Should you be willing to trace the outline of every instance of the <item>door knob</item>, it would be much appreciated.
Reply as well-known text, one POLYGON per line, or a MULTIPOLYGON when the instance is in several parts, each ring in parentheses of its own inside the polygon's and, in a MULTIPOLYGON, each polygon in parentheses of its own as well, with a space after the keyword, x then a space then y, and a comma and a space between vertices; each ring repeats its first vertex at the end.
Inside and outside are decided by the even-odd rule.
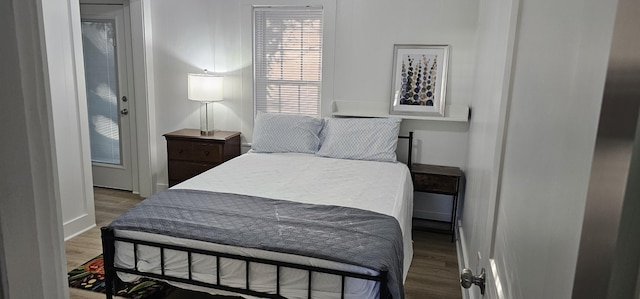
POLYGON ((126 109, 123 109, 119 112, 123 115, 128 115, 129 112, 128 109, 124 108, 126 109))
POLYGON ((485 291, 485 270, 483 267, 479 275, 474 276, 471 270, 466 268, 465 267, 462 272, 460 279, 461 286, 466 289, 470 288, 473 284, 474 284, 480 287, 481 294, 484 295, 485 291))

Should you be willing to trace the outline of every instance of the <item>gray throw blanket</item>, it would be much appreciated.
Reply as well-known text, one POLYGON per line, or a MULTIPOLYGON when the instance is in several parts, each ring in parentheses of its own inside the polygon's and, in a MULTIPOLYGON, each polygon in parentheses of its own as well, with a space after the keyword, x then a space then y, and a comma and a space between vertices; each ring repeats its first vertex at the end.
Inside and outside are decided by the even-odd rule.
POLYGON ((404 298, 402 279, 403 271, 403 240, 400 228, 396 219, 390 216, 359 209, 335 206, 305 204, 282 200, 276 200, 242 195, 193 190, 171 189, 151 196, 113 221, 109 226, 115 229, 149 232, 176 237, 306 256, 361 266, 378 271, 388 270, 388 286, 393 298, 404 298))

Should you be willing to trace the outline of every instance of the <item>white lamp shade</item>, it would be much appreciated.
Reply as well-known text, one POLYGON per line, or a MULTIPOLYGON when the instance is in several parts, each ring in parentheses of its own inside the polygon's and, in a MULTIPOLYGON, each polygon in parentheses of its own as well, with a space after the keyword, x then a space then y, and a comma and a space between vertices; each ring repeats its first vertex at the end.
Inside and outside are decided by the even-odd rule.
POLYGON ((188 99, 195 101, 206 102, 223 101, 223 77, 219 76, 204 74, 188 74, 188 99))

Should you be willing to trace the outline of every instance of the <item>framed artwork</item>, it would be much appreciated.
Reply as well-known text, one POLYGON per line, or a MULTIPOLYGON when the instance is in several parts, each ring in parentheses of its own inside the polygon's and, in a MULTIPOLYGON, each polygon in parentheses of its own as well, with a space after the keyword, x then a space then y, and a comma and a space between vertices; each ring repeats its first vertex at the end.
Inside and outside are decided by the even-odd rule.
POLYGON ((390 106, 390 114, 399 114, 423 116, 444 116, 445 108, 445 98, 448 62, 449 50, 449 45, 394 45, 394 63, 392 85, 392 102, 390 106))

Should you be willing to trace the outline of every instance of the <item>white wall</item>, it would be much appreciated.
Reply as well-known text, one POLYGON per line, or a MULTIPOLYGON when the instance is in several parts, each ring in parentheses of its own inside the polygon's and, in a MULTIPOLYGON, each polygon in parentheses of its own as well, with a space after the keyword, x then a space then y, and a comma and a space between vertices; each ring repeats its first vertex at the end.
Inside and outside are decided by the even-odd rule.
POLYGON ((93 195, 87 112, 80 25, 79 5, 77 0, 65 0, 60 4, 50 5, 51 2, 44 2, 44 15, 45 45, 48 57, 49 83, 51 95, 51 105, 53 113, 53 126, 56 146, 57 186, 57 193, 61 202, 65 237, 67 239, 88 229, 95 226, 95 215, 93 195))
MULTIPOLYGON (((0 34, 3 38, 0 48, 0 76, 2 107, 0 111, 0 123, 3 128, 0 138, 4 141, 0 151, 0 188, 2 195, 0 202, 0 247, 1 298, 68 298, 64 252, 62 225, 62 213, 54 185, 55 168, 53 151, 54 147, 51 113, 51 94, 47 83, 46 51, 42 48, 44 41, 43 11, 48 12, 51 8, 41 1, 31 0, 3 1, 0 5, 0 34)), ((65 1, 47 1, 51 5, 65 6, 65 1)))
POLYGON ((199 113, 200 103, 187 100, 187 73, 200 72, 205 68, 212 72, 225 74, 224 90, 225 100, 214 105, 214 121, 216 129, 242 131, 241 123, 242 117, 242 60, 240 48, 240 8, 239 1, 214 1, 206 0, 174 1, 160 0, 151 2, 154 66, 156 116, 157 156, 158 186, 166 188, 167 174, 166 140, 160 135, 183 128, 199 128, 199 113))
POLYGON ((391 94, 391 84, 393 49, 393 44, 451 44, 449 75, 447 90, 447 104, 469 104, 471 97, 475 27, 477 23, 477 1, 460 0, 450 1, 419 0, 405 1, 379 1, 352 0, 339 2, 337 7, 334 88, 334 98, 338 100, 389 101, 391 94))
MULTIPOLYGON (((451 44, 450 65, 446 104, 466 105, 472 101, 472 95, 477 1, 465 0, 443 1, 436 0, 386 1, 345 0, 335 1, 323 0, 326 6, 335 10, 328 20, 335 19, 335 24, 327 24, 331 30, 335 25, 335 36, 324 41, 334 49, 325 53, 325 62, 324 83, 329 89, 323 89, 322 116, 330 116, 332 100, 389 101, 391 90, 393 44, 451 44)), ((245 15, 248 4, 256 1, 191 0, 182 1, 157 0, 151 2, 156 93, 157 136, 185 127, 199 128, 199 103, 186 101, 186 73, 199 71, 204 68, 225 74, 225 101, 215 104, 215 125, 217 129, 238 130, 243 132, 243 142, 250 142, 253 119, 251 84, 252 72, 250 63, 245 56, 251 45, 245 40, 251 29, 245 15)), ((413 130, 416 138, 414 162, 466 167, 468 124, 430 121, 404 121, 401 129, 403 133, 413 130)), ((164 138, 159 138, 157 143, 158 153, 158 189, 166 188, 166 146, 164 138)), ((446 220, 450 214, 450 201, 435 198, 422 209, 436 210, 446 220)), ((421 209, 420 199, 416 208, 421 209)), ((406 156, 402 149, 401 158, 406 156)), ((265 4, 274 1, 260 1, 265 4)))

